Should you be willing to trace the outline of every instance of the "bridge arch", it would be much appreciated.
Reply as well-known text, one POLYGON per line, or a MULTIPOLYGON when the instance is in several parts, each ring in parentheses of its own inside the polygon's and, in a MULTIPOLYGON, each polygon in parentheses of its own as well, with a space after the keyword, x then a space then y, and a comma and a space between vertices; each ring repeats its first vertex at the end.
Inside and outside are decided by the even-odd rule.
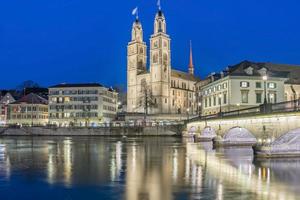
POLYGON ((270 144, 272 151, 283 151, 281 150, 290 151, 300 151, 300 128, 296 129, 295 129, 284 134, 278 138, 276 139, 270 144))
POLYGON ((246 143, 252 144, 257 142, 256 138, 255 137, 250 131, 245 128, 244 128, 237 126, 228 130, 225 134, 223 138, 223 141, 226 143, 236 144, 241 143, 247 144, 246 143))
POLYGON ((213 138, 217 136, 216 131, 214 130, 215 129, 209 126, 208 126, 206 127, 201 131, 200 136, 213 138))

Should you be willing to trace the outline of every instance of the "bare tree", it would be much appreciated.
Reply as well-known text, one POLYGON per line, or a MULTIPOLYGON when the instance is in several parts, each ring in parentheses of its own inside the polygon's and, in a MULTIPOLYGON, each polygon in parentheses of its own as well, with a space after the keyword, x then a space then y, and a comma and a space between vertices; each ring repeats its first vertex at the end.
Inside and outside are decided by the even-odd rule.
POLYGON ((139 101, 139 107, 142 107, 144 110, 145 118, 149 113, 149 109, 150 109, 156 106, 153 96, 151 86, 147 84, 146 80, 144 78, 141 82, 141 89, 140 91, 141 93, 139 101))

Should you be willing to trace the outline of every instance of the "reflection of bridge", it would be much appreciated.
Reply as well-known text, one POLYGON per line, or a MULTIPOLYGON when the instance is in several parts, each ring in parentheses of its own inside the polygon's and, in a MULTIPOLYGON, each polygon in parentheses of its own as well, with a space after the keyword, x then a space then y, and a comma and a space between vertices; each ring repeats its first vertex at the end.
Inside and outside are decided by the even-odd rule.
POLYGON ((273 139, 278 137, 290 131, 295 129, 300 128, 300 101, 294 101, 290 102, 285 102, 276 104, 272 104, 264 105, 247 109, 232 111, 215 115, 205 116, 195 118, 189 121, 187 125, 187 130, 194 129, 199 133, 207 127, 214 129, 218 135, 223 136, 227 132, 234 127, 239 127, 244 128, 250 131, 257 138, 269 137, 273 139))
MULTIPOLYGON (((251 199, 289 199, 293 200, 298 198, 293 187, 292 189, 280 181, 274 181, 274 178, 271 182, 271 176, 274 176, 273 172, 273 168, 276 164, 272 167, 268 166, 265 167, 263 166, 260 167, 253 165, 253 158, 252 149, 243 148, 223 149, 224 158, 217 153, 212 151, 203 150, 201 147, 202 144, 197 145, 193 144, 187 144, 187 156, 193 161, 201 165, 202 166, 206 166, 207 173, 214 177, 218 177, 221 183, 225 185, 233 185, 237 188, 241 188, 245 193, 248 192, 252 193, 254 195, 251 199)), ((284 169, 282 173, 283 173, 289 170, 284 169)), ((294 182, 298 184, 298 180, 294 182)), ((292 167, 296 166, 293 163, 292 167)), ((289 163, 286 163, 286 167, 289 163)))

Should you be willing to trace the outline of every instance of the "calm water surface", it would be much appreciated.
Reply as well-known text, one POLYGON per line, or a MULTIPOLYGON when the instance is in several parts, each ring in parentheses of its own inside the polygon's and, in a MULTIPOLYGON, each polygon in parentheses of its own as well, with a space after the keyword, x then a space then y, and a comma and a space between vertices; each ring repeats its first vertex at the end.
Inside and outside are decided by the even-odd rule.
POLYGON ((6 200, 13 199, 41 199, 45 200, 74 199, 102 199, 106 200, 115 199, 140 200, 203 199, 273 199, 300 199, 300 159, 273 160, 254 160, 252 149, 248 148, 233 148, 213 150, 210 143, 194 143, 177 138, 134 138, 122 139, 118 138, 84 137, 65 138, 61 137, 47 138, 0 138, 0 199, 6 200))

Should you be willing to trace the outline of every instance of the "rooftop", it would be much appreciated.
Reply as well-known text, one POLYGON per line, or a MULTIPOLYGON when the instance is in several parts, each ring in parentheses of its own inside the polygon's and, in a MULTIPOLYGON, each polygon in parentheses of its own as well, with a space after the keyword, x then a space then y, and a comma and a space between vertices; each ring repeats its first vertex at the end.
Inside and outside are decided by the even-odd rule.
POLYGON ((32 93, 29 94, 24 96, 20 99, 12 103, 13 104, 27 103, 28 104, 42 104, 47 105, 48 103, 48 101, 42 97, 36 94, 32 93))
POLYGON ((49 87, 50 88, 66 88, 75 87, 73 88, 78 87, 103 87, 103 85, 96 83, 81 83, 71 84, 64 83, 56 85, 49 87))
POLYGON ((287 83, 298 84, 300 84, 300 65, 298 65, 276 64, 267 62, 258 62, 245 61, 233 66, 229 66, 227 70, 225 71, 225 75, 242 76, 250 76, 252 75, 246 74, 246 70, 251 67, 253 69, 253 73, 252 76, 262 76, 258 71, 264 68, 267 70, 267 75, 274 77, 288 78, 288 79, 287 83))
POLYGON ((173 70, 171 72, 172 77, 175 77, 187 80, 193 81, 197 82, 195 81, 200 81, 200 78, 194 76, 188 73, 176 70, 171 69, 173 70))

